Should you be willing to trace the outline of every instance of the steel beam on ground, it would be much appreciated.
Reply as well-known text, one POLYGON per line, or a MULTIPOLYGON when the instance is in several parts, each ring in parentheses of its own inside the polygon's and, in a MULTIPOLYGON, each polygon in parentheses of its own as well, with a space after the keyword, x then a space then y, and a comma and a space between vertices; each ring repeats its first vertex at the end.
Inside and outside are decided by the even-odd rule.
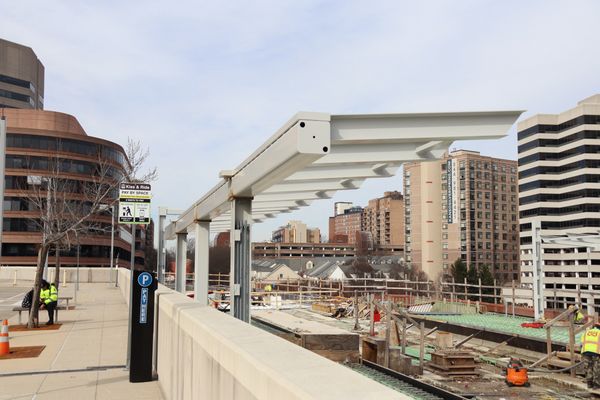
POLYGON ((208 289, 209 267, 210 228, 210 221, 196 221, 195 226, 195 253, 194 257, 195 262, 194 279, 194 299, 204 305, 208 304, 208 289))
POLYGON ((231 201, 231 210, 233 217, 231 221, 230 238, 231 263, 230 280, 230 307, 234 317, 246 322, 250 322, 250 292, 251 288, 250 281, 251 255, 250 226, 252 218, 251 214, 252 200, 249 198, 236 198, 231 201))
POLYGON ((187 273, 186 269, 187 253, 187 233, 177 233, 176 238, 176 269, 175 273, 176 277, 176 285, 175 290, 181 293, 186 293, 186 277, 187 273))

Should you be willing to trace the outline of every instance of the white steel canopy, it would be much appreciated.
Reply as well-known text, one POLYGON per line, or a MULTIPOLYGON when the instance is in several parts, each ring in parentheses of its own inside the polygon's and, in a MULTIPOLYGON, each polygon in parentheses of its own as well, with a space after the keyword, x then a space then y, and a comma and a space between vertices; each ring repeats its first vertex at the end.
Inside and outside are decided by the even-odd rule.
MULTIPOLYGON (((250 232, 251 224, 308 206, 314 200, 331 198, 338 190, 357 189, 366 179, 393 176, 403 162, 435 159, 441 157, 453 141, 498 138, 504 136, 520 115, 520 111, 497 112, 358 115, 332 115, 320 113, 298 113, 235 169, 221 172, 222 180, 166 228, 164 239, 177 239, 176 263, 177 286, 179 291, 185 291, 187 231, 195 231, 195 298, 206 304, 208 293, 208 273, 209 233, 230 230, 230 308, 234 317, 246 322, 250 322, 250 265, 251 253, 250 232)), ((159 242, 159 250, 164 249, 164 242, 159 242)))
POLYGON ((440 158, 454 140, 492 139, 503 137, 523 111, 488 112, 405 114, 336 115, 320 113, 298 113, 234 170, 222 172, 223 179, 168 226, 165 233, 166 239, 173 239, 176 233, 187 232, 195 221, 211 221, 211 231, 218 232, 230 229, 230 200, 234 198, 252 198, 252 216, 255 223, 307 206, 314 200, 329 199, 339 190, 358 189, 366 179, 390 177, 394 175, 402 163, 440 158))
POLYGON ((504 137, 523 111, 500 111, 491 112, 348 115, 333 115, 322 113, 301 112, 295 115, 249 157, 233 170, 221 172, 223 179, 168 226, 165 232, 165 239, 173 239, 176 233, 184 233, 191 229, 195 221, 211 221, 210 228, 213 232, 230 230, 230 200, 237 198, 252 198, 252 219, 255 223, 310 205, 314 200, 331 198, 338 190, 358 189, 366 179, 393 176, 403 162, 439 159, 455 140, 493 139, 504 137))

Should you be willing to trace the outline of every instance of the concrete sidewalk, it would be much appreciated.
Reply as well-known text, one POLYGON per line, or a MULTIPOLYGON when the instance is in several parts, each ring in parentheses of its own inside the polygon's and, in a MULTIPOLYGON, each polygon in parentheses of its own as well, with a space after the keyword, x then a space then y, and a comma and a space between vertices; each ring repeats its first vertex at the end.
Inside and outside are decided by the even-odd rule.
MULTIPOLYGON (((45 349, 38 358, 0 360, 0 374, 51 370, 84 369, 90 367, 124 365, 126 361, 128 311, 119 289, 110 286, 106 283, 89 284, 84 282, 80 287, 77 308, 73 310, 59 312, 59 322, 63 324, 58 330, 31 332, 10 332, 10 347, 44 345, 45 349)), ((101 371, 89 371, 0 377, 0 399, 129 399, 163 399, 157 382, 130 384, 128 376, 128 372, 122 368, 114 368, 101 371)), ((46 311, 40 311, 40 322, 44 324, 47 320, 46 311)), ((17 324, 16 316, 9 320, 10 324, 17 324)))

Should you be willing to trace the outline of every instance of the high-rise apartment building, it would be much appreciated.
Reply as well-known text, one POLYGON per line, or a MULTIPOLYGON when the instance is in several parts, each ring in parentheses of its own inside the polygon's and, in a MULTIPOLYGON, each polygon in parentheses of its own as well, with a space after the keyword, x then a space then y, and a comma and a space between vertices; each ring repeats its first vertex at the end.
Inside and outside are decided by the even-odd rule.
POLYGON ((0 108, 43 109, 44 95, 44 67, 31 48, 1 39, 0 40, 0 108))
MULTIPOLYGON (((538 220, 541 224, 541 236, 572 234, 599 234, 600 227, 600 95, 595 95, 578 103, 576 107, 557 115, 539 114, 518 123, 520 237, 521 243, 521 283, 531 284, 533 272, 532 257, 532 223, 538 220)), ((583 245, 579 247, 544 243, 541 252, 543 280, 546 289, 555 290, 560 301, 577 302, 573 290, 600 290, 600 252, 592 251, 583 245), (569 288, 572 292, 560 292, 569 288)), ((582 295, 582 302, 586 303, 592 299, 582 295)), ((600 304, 600 299, 595 299, 596 304, 600 304)))
POLYGON ((405 232, 404 223, 404 199, 402 194, 397 191, 384 192, 384 197, 369 200, 368 205, 363 209, 362 218, 362 229, 370 234, 374 246, 383 245, 387 245, 404 246, 404 236, 405 232))
POLYGON ((293 220, 288 222, 288 224, 279 228, 272 233, 272 241, 279 243, 320 243, 320 230, 317 228, 309 228, 302 222, 293 220))
POLYGON ((405 211, 406 217, 405 255, 410 267, 423 270, 432 279, 449 274, 451 265, 460 258, 468 265, 473 265, 477 268, 487 264, 497 279, 504 281, 518 278, 519 259, 518 238, 518 218, 517 165, 516 161, 481 156, 478 152, 461 150, 452 152, 441 160, 404 164, 405 211))

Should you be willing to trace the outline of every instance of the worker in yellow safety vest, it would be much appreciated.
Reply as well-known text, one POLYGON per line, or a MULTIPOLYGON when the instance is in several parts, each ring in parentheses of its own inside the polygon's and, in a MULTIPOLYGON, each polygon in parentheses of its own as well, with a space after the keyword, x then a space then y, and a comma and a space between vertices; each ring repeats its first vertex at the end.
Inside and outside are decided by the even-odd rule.
POLYGON ((46 280, 42 280, 40 292, 40 308, 45 308, 48 312, 48 319, 47 325, 51 325, 54 324, 54 316, 57 305, 58 298, 58 294, 56 286, 47 282, 46 280))
POLYGON ((585 317, 583 313, 579 309, 575 312, 574 319, 574 323, 577 324, 583 324, 585 321, 585 317))
POLYGON ((581 340, 581 354, 582 354, 586 372, 586 377, 588 388, 600 388, 600 323, 596 322, 591 328, 587 329, 581 340))

